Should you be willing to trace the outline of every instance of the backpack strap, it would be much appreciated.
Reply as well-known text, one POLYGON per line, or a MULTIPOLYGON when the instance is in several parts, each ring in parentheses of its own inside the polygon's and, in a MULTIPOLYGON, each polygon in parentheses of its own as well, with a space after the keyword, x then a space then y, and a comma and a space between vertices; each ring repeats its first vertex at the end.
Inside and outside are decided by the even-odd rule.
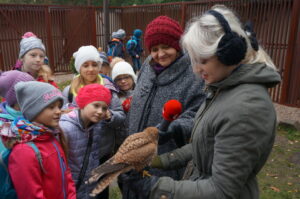
POLYGON ((34 151, 37 159, 41 168, 44 173, 46 173, 46 171, 43 166, 41 154, 39 150, 36 145, 32 142, 27 142, 26 144, 31 147, 34 151))
POLYGON ((83 162, 79 175, 78 180, 76 184, 76 190, 78 191, 84 179, 85 174, 88 166, 89 161, 89 157, 91 152, 93 141, 93 130, 87 135, 89 136, 87 146, 84 157, 83 162))
MULTIPOLYGON (((62 181, 63 185, 65 185, 66 184, 65 173, 67 170, 67 166, 62 154, 61 154, 58 146, 53 140, 52 143, 57 153, 58 157, 61 170, 62 177, 62 181)), ((66 187, 67 186, 63 186, 63 189, 64 199, 68 198, 67 197, 67 192, 66 187)))
POLYGON ((8 158, 7 158, 10 152, 10 150, 6 149, 7 150, 3 150, 0 155, 0 165, 2 165, 2 166, 6 171, 7 172, 8 172, 7 163, 6 162, 8 158))

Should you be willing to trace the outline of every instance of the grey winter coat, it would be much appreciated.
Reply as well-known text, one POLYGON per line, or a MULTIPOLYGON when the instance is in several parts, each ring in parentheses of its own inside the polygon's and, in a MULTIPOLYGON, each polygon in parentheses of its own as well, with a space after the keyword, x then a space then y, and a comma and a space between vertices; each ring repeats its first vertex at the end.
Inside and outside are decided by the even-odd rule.
POLYGON ((112 155, 113 155, 115 144, 115 127, 121 125, 124 120, 120 119, 120 115, 116 114, 112 114, 112 118, 109 122, 103 121, 100 122, 91 126, 87 129, 83 128, 82 123, 80 122, 78 109, 76 109, 67 114, 63 114, 60 120, 59 124, 67 138, 69 150, 68 159, 69 166, 71 170, 72 176, 76 185, 83 162, 85 153, 87 146, 88 140, 91 133, 93 130, 93 140, 91 153, 90 153, 88 166, 85 174, 84 179, 80 187, 77 191, 77 198, 84 199, 90 198, 89 194, 95 186, 96 184, 87 185, 83 182, 88 179, 90 171, 104 162, 99 161, 104 158, 106 159, 112 155))
POLYGON ((274 86, 280 82, 280 76, 275 70, 263 64, 255 64, 251 65, 242 65, 223 81, 208 86, 208 97, 206 101, 200 108, 195 118, 195 123, 192 134, 192 143, 172 152, 161 155, 163 165, 167 168, 177 168, 184 165, 192 159, 194 169, 188 181, 176 181, 168 177, 162 177, 158 181, 152 188, 150 198, 158 198, 164 195, 168 198, 181 199, 201 198, 202 199, 259 199, 259 193, 256 176, 266 162, 272 148, 275 136, 276 126, 276 114, 267 89, 274 86))
MULTIPOLYGON (((148 57, 143 66, 138 77, 137 84, 133 94, 133 97, 130 110, 127 117, 128 118, 129 134, 139 132, 150 126, 157 126, 162 120, 162 109, 164 105, 168 100, 175 99, 181 103, 183 107, 183 111, 179 118, 174 121, 170 124, 169 129, 175 129, 182 132, 187 141, 190 137, 190 134, 194 123, 193 119, 199 107, 205 98, 203 90, 204 83, 201 79, 196 77, 193 73, 190 60, 187 54, 179 58, 159 75, 157 76, 150 65, 151 57, 148 57)), ((170 141, 163 145, 159 146, 158 152, 159 154, 167 152, 176 148, 174 142, 170 141)))
MULTIPOLYGON (((187 54, 177 59, 177 60, 157 76, 154 70, 150 64, 151 57, 148 57, 141 69, 134 92, 130 110, 127 116, 127 118, 129 129, 129 134, 137 133, 150 126, 157 126, 162 120, 162 109, 164 105, 168 100, 175 99, 182 103, 183 111, 179 118, 171 123, 169 127, 172 131, 178 131, 182 133, 186 141, 190 138, 196 112, 205 98, 203 90, 204 83, 201 79, 196 77, 193 72, 190 60, 187 54)), ((183 173, 184 169, 176 170, 171 170, 167 171, 151 168, 149 172, 153 175, 160 176, 169 176, 175 179, 180 179, 183 173)), ((158 146, 158 154, 160 154, 171 151, 178 148, 174 140, 172 139, 164 144, 158 146)), ((141 186, 136 184, 128 188, 133 190, 141 186)), ((135 197, 130 194, 126 194, 123 190, 123 198, 125 194, 131 198, 135 197)))

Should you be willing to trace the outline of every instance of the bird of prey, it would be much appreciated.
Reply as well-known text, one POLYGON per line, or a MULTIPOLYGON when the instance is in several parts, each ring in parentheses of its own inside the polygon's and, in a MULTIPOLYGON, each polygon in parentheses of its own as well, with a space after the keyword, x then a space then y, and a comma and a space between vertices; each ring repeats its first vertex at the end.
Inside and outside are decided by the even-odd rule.
POLYGON ((147 166, 149 166, 157 153, 158 135, 158 129, 155 127, 148 127, 142 132, 136 133, 129 136, 125 140, 119 148, 117 152, 114 156, 98 167, 91 171, 91 176, 86 183, 96 182, 100 177, 104 176, 90 194, 90 196, 95 196, 101 192, 115 179, 121 174, 129 171, 133 169, 140 171, 147 166))

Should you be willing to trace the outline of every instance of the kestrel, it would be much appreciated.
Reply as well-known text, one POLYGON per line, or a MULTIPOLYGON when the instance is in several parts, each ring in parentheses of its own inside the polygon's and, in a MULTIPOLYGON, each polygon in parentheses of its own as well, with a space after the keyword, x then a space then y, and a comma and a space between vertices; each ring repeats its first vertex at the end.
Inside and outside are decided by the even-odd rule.
POLYGON ((142 132, 137 133, 133 134, 126 138, 122 145, 119 148, 116 154, 111 158, 101 165, 96 168, 91 172, 91 176, 86 183, 91 183, 96 181, 104 175, 106 175, 97 185, 94 189, 90 194, 91 196, 95 196, 101 192, 115 179, 121 174, 129 171, 133 169, 140 171, 147 166, 149 166, 157 153, 158 135, 158 129, 154 127, 148 127, 142 132))

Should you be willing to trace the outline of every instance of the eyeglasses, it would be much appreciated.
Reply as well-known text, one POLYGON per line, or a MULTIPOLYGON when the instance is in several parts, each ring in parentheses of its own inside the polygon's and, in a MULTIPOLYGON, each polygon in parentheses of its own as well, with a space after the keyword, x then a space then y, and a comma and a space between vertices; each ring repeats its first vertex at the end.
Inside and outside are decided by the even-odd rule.
POLYGON ((130 79, 132 77, 129 75, 121 77, 115 79, 115 82, 121 82, 122 80, 126 80, 126 81, 130 79))

